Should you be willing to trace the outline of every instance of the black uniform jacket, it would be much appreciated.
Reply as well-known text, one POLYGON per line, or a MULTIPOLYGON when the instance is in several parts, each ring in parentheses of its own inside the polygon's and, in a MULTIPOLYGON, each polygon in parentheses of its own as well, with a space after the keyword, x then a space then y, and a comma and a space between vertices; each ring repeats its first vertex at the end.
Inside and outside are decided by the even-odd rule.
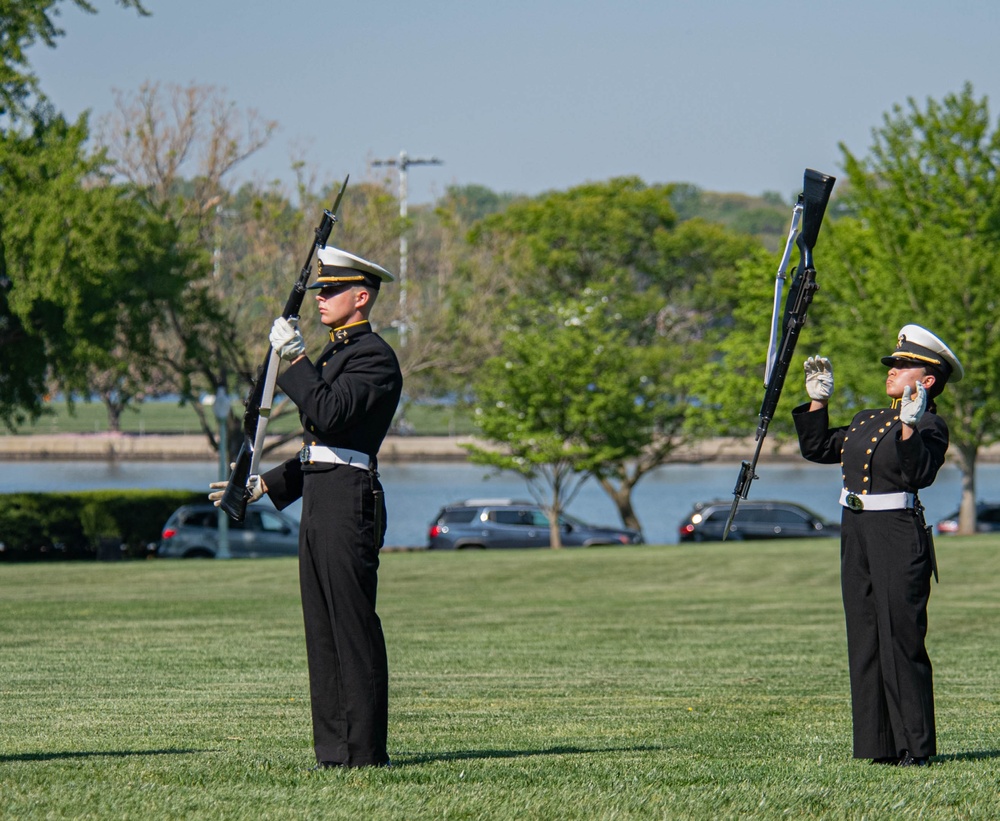
POLYGON ((944 420, 933 412, 925 412, 916 426, 916 434, 905 441, 900 437, 902 424, 897 409, 886 408, 865 410, 857 413, 850 425, 830 429, 827 408, 809 412, 807 403, 794 409, 792 413, 798 434, 801 453, 809 461, 827 464, 841 463, 843 483, 847 490, 859 494, 900 492, 914 492, 931 485, 944 461, 949 442, 948 428, 944 420))
MULTIPOLYGON (((316 363, 304 358, 289 366, 277 380, 278 387, 298 406, 303 426, 303 444, 347 448, 367 454, 373 463, 394 417, 402 390, 402 376, 396 355, 390 346, 373 331, 369 322, 363 321, 337 330, 316 363)), ((302 464, 296 456, 263 475, 268 493, 277 508, 282 509, 302 496, 303 471, 331 470, 335 465, 320 462, 302 464)))

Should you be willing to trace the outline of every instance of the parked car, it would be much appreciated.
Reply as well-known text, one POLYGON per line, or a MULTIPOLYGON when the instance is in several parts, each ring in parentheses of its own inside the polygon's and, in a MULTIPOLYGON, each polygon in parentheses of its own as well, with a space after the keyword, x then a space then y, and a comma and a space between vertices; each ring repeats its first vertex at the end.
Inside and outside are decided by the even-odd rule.
MULTIPOLYGON (((264 508, 248 508, 243 522, 228 521, 229 552, 233 558, 249 558, 298 555, 298 523, 281 512, 264 508)), ((218 509, 210 503, 180 506, 168 519, 162 530, 155 554, 160 557, 187 558, 215 558, 218 548, 218 509)))
MULTIPOLYGON (((1000 532, 1000 504, 990 504, 979 502, 976 508, 976 532, 1000 532)), ((957 533, 959 524, 959 511, 956 511, 936 523, 936 532, 943 535, 957 533)))
MULTIPOLYGON (((809 510, 795 503, 779 501, 747 501, 740 502, 728 539, 735 540, 820 537, 840 536, 840 525, 828 522, 809 510)), ((681 523, 679 529, 679 538, 681 542, 714 541, 721 540, 732 505, 732 500, 697 503, 692 511, 681 523)))
MULTIPOLYGON (((447 505, 438 512, 430 526, 428 536, 428 549, 468 549, 550 547, 550 528, 549 519, 537 504, 507 499, 471 499, 447 505)), ((562 514, 559 521, 561 541, 564 546, 621 545, 642 545, 642 537, 638 531, 622 528, 596 526, 585 523, 574 517, 562 514)))

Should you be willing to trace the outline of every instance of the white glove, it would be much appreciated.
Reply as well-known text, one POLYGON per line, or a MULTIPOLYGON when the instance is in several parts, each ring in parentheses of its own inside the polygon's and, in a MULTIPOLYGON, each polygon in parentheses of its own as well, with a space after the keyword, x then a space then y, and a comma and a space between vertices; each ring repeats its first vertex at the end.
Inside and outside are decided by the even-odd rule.
POLYGON ((817 401, 830 401, 834 388, 834 379, 832 365, 828 359, 820 356, 806 358, 804 365, 806 380, 806 390, 810 399, 817 401))
MULTIPOLYGON (((247 489, 250 494, 248 498, 248 504, 258 501, 266 491, 259 475, 253 475, 248 478, 247 489)), ((210 483, 209 487, 213 492, 209 493, 208 499, 213 502, 216 507, 219 507, 226 488, 228 485, 228 481, 217 481, 210 483)), ((235 469, 235 463, 230 463, 230 470, 235 469)))
POLYGON ((900 421, 911 426, 916 426, 923 414, 926 408, 927 397, 925 388, 919 381, 916 385, 916 396, 911 399, 911 389, 909 385, 904 388, 900 407, 900 421))
POLYGON ((297 325, 298 320, 294 317, 290 320, 280 316, 273 323, 269 338, 272 347, 279 357, 288 361, 292 361, 305 354, 305 345, 300 331, 297 325))

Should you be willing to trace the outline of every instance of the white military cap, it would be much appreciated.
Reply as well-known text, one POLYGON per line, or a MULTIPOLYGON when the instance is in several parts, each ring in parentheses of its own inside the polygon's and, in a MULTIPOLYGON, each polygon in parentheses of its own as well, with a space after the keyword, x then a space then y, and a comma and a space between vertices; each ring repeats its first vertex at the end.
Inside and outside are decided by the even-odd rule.
POLYGON ((909 367, 927 366, 937 369, 948 380, 955 382, 960 381, 964 375, 964 368, 956 356, 941 339, 923 327, 913 324, 907 324, 899 331, 895 353, 882 358, 882 364, 889 366, 905 364, 909 367))
POLYGON ((376 264, 363 259, 355 255, 332 246, 323 246, 317 250, 318 273, 317 280, 307 287, 311 289, 318 289, 344 283, 366 284, 378 289, 382 282, 391 282, 394 278, 388 271, 376 264))

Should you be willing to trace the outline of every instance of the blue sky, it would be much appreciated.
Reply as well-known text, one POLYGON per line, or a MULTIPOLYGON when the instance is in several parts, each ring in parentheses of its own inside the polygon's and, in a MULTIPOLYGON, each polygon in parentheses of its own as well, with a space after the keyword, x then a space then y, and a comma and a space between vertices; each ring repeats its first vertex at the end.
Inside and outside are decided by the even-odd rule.
POLYGON ((241 179, 288 179, 292 153, 305 157, 323 180, 367 178, 369 160, 399 156, 438 156, 445 164, 409 169, 409 202, 429 202, 449 185, 481 184, 499 192, 535 193, 628 174, 652 183, 691 182, 708 190, 754 194, 775 190, 789 197, 799 190, 805 166, 840 176, 841 141, 856 154, 865 154, 885 113, 912 97, 922 105, 972 83, 976 97, 988 96, 994 121, 1000 113, 1000 60, 995 56, 1000 9, 997 0, 511 0, 499 2, 472 0, 144 0, 153 16, 142 19, 107 0, 94 0, 100 12, 92 17, 67 6, 58 21, 67 33, 54 51, 38 46, 29 55, 45 90, 69 116, 89 109, 96 118, 113 108, 113 90, 135 91, 143 81, 214 85, 241 108, 252 108, 281 126, 271 144, 241 169, 241 179))

